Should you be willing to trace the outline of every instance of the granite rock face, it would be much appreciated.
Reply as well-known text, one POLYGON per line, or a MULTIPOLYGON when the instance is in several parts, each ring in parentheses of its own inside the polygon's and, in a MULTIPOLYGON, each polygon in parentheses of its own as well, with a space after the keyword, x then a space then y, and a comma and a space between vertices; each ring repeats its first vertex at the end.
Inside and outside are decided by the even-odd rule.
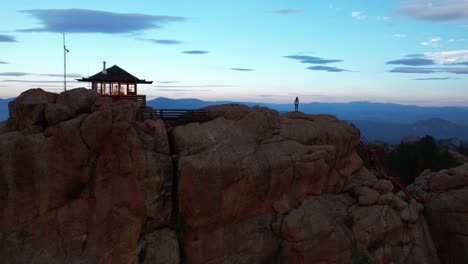
POLYGON ((435 172, 425 171, 417 178, 412 186, 417 192, 421 196, 426 200, 424 213, 430 228, 431 233, 440 258, 443 263, 468 263, 468 206, 466 202, 468 201, 468 162, 456 168, 448 169, 435 172))
MULTIPOLYGON (((131 102, 112 102, 86 89, 71 90, 58 95, 34 89, 24 93, 10 104, 10 120, 0 125, 0 254, 3 263, 357 263, 362 260, 377 263, 438 263, 435 248, 420 205, 393 193, 393 183, 379 179, 364 167, 357 153, 359 130, 329 115, 308 115, 298 112, 281 114, 266 108, 235 105, 222 105, 205 108, 210 121, 169 127, 161 120, 136 121, 138 106, 131 102)), ((432 183, 436 189, 456 188, 463 177, 454 182, 432 183)))
POLYGON ((298 112, 281 115, 267 108, 225 105, 205 108, 215 119, 202 124, 194 123, 172 129, 170 134, 178 160, 177 170, 179 175, 179 213, 187 227, 182 234, 183 246, 187 263, 283 263, 347 263, 354 258, 368 258, 380 263, 412 263, 411 258, 417 254, 424 263, 438 263, 430 236, 426 237, 425 223, 418 210, 416 224, 406 222, 400 214, 411 206, 390 191, 394 188, 390 182, 378 180, 373 174, 362 167, 362 162, 356 152, 359 141, 359 130, 329 115, 306 115, 298 112), (379 198, 384 195, 388 197, 379 203, 379 198))
POLYGON ((164 123, 150 121, 143 123, 135 121, 137 106, 130 102, 107 103, 94 106, 97 96, 94 92, 84 89, 71 90, 58 95, 48 93, 35 89, 26 92, 10 104, 11 117, 8 123, 10 131, 0 135, 0 232, 0 253, 3 263, 139 263, 139 242, 145 239, 145 234, 152 234, 162 227, 169 225, 172 207, 172 162, 168 149, 160 146, 169 146, 164 123), (67 115, 60 115, 55 110, 66 108, 67 115), (155 138, 162 143, 155 146, 155 138))

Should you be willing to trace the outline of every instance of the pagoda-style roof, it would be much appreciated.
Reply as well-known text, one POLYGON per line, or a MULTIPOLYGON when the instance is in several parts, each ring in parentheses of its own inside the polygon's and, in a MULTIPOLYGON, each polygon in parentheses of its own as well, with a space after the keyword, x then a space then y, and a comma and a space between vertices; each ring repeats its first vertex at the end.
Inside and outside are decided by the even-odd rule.
POLYGON ((116 82, 140 83, 150 84, 154 82, 150 81, 146 81, 144 78, 143 80, 139 79, 116 65, 113 66, 90 77, 86 78, 77 79, 78 81, 89 82, 95 81, 116 82))

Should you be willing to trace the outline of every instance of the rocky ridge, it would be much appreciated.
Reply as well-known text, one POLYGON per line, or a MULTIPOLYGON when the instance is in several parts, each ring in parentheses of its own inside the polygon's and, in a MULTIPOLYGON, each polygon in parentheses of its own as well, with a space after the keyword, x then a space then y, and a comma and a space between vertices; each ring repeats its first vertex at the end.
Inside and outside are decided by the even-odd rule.
POLYGON ((8 263, 361 263, 368 260, 377 263, 439 263, 426 219, 422 215, 423 207, 414 201, 393 193, 393 183, 379 179, 364 167, 356 151, 360 135, 357 129, 329 115, 306 115, 298 112, 281 115, 267 108, 224 105, 205 108, 212 120, 202 123, 191 123, 182 126, 168 127, 160 120, 136 121, 137 105, 130 102, 111 102, 83 88, 55 94, 38 89, 28 90, 10 104, 10 120, 0 124, 0 231, 0 255, 8 263))

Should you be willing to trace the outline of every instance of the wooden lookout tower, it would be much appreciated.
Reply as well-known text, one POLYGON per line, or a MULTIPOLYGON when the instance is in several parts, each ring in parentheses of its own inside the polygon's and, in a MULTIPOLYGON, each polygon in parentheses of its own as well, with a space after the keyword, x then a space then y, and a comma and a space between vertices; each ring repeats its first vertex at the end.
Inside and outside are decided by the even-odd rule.
POLYGON ((123 100, 131 100, 139 103, 140 107, 146 107, 146 95, 138 95, 137 84, 151 84, 154 82, 139 79, 116 65, 106 69, 106 62, 103 62, 103 70, 100 72, 90 77, 78 79, 78 81, 85 82, 92 82, 92 89, 102 96, 109 97, 114 101, 123 100))

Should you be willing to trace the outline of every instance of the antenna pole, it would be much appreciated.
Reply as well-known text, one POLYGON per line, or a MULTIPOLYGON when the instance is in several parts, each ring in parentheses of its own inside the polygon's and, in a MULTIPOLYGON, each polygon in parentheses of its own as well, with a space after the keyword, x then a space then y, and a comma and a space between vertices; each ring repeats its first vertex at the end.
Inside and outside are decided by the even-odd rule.
POLYGON ((66 55, 67 51, 65 43, 65 32, 63 32, 63 40, 64 56, 64 91, 68 90, 67 89, 66 78, 66 55))

